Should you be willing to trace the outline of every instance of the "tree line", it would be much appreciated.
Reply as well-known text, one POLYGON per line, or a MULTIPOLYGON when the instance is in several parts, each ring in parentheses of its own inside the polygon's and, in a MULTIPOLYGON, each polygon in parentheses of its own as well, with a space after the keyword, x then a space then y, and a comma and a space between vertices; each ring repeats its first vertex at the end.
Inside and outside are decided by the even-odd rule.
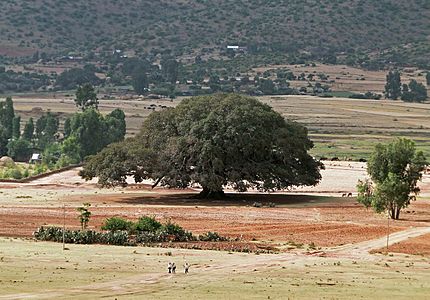
POLYGON ((60 167, 81 162, 86 156, 94 154, 100 151, 109 144, 123 140, 126 132, 125 114, 122 110, 116 109, 104 117, 97 109, 97 98, 92 86, 83 86, 78 89, 75 100, 78 107, 82 110, 65 119, 62 132, 60 128, 60 121, 57 115, 49 111, 45 113, 36 120, 31 118, 26 122, 21 132, 21 118, 15 112, 12 98, 8 97, 4 102, 0 102, 0 156, 8 155, 17 161, 28 161, 32 153, 41 153, 45 164, 50 167, 60 167))
MULTIPOLYGON (((407 102, 422 102, 426 100, 428 96, 426 87, 424 84, 420 83, 415 80, 411 80, 409 84, 402 84, 401 79, 400 72, 396 70, 388 73, 386 77, 385 94, 386 98, 394 100, 400 99, 407 102)), ((430 85, 430 72, 426 72, 426 79, 427 85, 430 85)))

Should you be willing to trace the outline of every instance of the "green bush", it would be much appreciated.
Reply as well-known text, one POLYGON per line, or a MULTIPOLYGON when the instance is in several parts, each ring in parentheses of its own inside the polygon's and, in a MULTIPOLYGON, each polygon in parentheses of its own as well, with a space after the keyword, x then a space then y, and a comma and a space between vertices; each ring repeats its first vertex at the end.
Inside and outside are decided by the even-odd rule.
POLYGON ((168 235, 164 232, 155 233, 157 232, 141 232, 136 235, 136 242, 139 243, 150 243, 163 242, 167 242, 169 239, 168 235))
POLYGON ((117 231, 113 232, 110 232, 102 234, 100 241, 100 243, 104 244, 115 245, 130 245, 134 244, 130 242, 128 232, 126 231, 117 231))
POLYGON ((164 223, 160 229, 159 228, 159 233, 165 234, 169 236, 171 241, 182 241, 180 242, 186 241, 190 241, 195 240, 191 232, 186 231, 180 226, 174 223, 173 223, 169 220, 165 225, 164 223))
POLYGON ((104 225, 100 228, 103 230, 107 230, 112 232, 119 231, 130 231, 133 227, 133 222, 124 219, 119 217, 114 217, 106 219, 104 225))
MULTIPOLYGON (((83 244, 93 244, 98 243, 102 244, 119 245, 132 245, 133 243, 129 240, 129 236, 126 231, 122 231, 103 233, 93 231, 89 230, 87 231, 75 230, 77 231, 69 230, 65 230, 64 235, 64 239, 66 243, 83 244)), ((34 237, 38 240, 59 242, 63 242, 63 229, 60 227, 43 227, 43 226, 34 231, 34 237)))
POLYGON ((155 217, 144 216, 140 218, 139 219, 135 225, 135 230, 139 232, 155 232, 161 228, 162 226, 162 224, 156 220, 155 221, 155 217))
POLYGON ((23 177, 23 176, 20 170, 16 168, 15 168, 11 170, 10 177, 12 177, 14 179, 22 179, 23 177))
POLYGON ((219 234, 215 232, 210 232, 210 231, 204 234, 200 235, 199 235, 198 239, 201 241, 227 241, 229 240, 225 237, 220 236, 219 234))

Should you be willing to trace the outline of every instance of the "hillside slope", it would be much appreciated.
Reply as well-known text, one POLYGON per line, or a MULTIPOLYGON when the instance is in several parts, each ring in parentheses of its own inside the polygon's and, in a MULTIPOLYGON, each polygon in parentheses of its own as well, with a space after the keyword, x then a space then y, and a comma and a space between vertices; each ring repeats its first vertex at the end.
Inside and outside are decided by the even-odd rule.
POLYGON ((153 48, 176 50, 175 53, 181 54, 204 48, 223 47, 227 44, 240 44, 255 52, 293 52, 299 50, 305 50, 317 53, 328 52, 375 51, 413 43, 429 43, 430 31, 430 2, 426 0, 235 0, 180 0, 176 1, 164 0, 76 0, 72 1, 60 0, 2 0, 0 15, 0 33, 2 37, 0 53, 8 54, 28 52, 28 48, 46 52, 57 52, 120 48, 146 51, 153 48))

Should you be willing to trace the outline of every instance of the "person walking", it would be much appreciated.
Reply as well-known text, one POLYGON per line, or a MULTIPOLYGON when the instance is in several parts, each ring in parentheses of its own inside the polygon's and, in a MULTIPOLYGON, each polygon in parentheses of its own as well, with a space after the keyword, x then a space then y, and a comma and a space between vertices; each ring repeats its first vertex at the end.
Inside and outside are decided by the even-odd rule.
POLYGON ((171 266, 172 270, 172 273, 176 273, 176 266, 174 262, 173 262, 171 266))
POLYGON ((190 265, 186 262, 185 261, 184 268, 184 273, 187 274, 188 274, 190 265))
POLYGON ((168 268, 167 266, 168 270, 168 273, 172 273, 172 264, 170 261, 168 264, 168 268))

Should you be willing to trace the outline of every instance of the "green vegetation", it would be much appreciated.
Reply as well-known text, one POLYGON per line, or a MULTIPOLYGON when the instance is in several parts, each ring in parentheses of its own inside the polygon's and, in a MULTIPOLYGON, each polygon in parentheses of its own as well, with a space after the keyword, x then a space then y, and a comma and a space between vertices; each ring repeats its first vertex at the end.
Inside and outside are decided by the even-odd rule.
POLYGON ((314 146, 307 136, 307 129, 295 122, 287 121, 270 107, 255 99, 234 94, 218 94, 213 96, 185 99, 175 108, 153 113, 145 120, 138 136, 108 147, 89 159, 80 175, 87 180, 97 176, 101 184, 105 186, 126 185, 126 176, 132 175, 138 183, 143 179, 150 178, 165 186, 184 188, 194 183, 200 184, 203 188, 201 197, 218 197, 223 195, 222 187, 229 183, 235 190, 246 191, 249 187, 264 191, 271 191, 295 186, 316 184, 321 177, 319 172, 320 164, 306 152, 314 146))
MULTIPOLYGON (((123 140, 126 132, 125 114, 122 110, 117 109, 104 116, 94 107, 93 103, 85 102, 86 109, 81 113, 76 113, 65 120, 64 129, 61 133, 58 115, 49 110, 38 118, 34 124, 32 117, 27 121, 21 134, 21 119, 15 112, 12 98, 8 97, 4 102, 0 102, 0 157, 6 155, 19 162, 28 162, 33 153, 42 154, 42 158, 30 162, 44 165, 36 170, 52 170, 79 163, 87 156, 95 154, 109 144, 123 140)), ((12 167, 1 171, 2 178, 9 178, 19 179, 40 173, 29 168, 25 169, 12 167)), ((90 91, 91 97, 96 94, 90 91)))
POLYGON ((81 86, 79 86, 76 92, 75 104, 78 107, 83 111, 89 108, 93 108, 97 110, 99 102, 98 101, 97 95, 92 85, 88 83, 85 84, 81 86))
POLYGON ((90 66, 83 69, 76 68, 64 71, 57 78, 55 84, 58 89, 62 89, 67 90, 74 89, 80 86, 84 86, 88 84, 93 85, 98 84, 102 81, 97 77, 95 76, 93 68, 90 66))
MULTIPOLYGON (((66 58, 83 60, 107 53, 111 54, 114 49, 132 49, 138 53, 171 53, 178 56, 197 52, 198 62, 220 49, 227 58, 238 54, 226 49, 226 45, 237 45, 246 47, 246 52, 275 57, 277 53, 288 53, 298 61, 304 50, 308 50, 309 55, 327 63, 336 63, 339 59, 336 54, 346 53, 349 61, 365 66, 374 67, 387 61, 404 63, 406 59, 418 61, 420 52, 428 56, 425 50, 428 33, 428 5, 426 1, 416 0, 406 2, 396 1, 358 0, 349 1, 313 0, 305 2, 297 0, 286 3, 275 0, 265 1, 193 1, 189 0, 178 2, 165 1, 161 2, 146 1, 111 1, 107 4, 101 0, 94 1, 90 4, 84 0, 79 0, 72 3, 65 1, 44 0, 26 1, 5 1, 0 13, 1 29, 4 34, 5 43, 15 45, 20 49, 34 48, 40 50, 27 59, 35 61, 47 58, 53 53, 60 53, 66 58), (370 50, 380 50, 380 55, 369 55, 370 50), (412 42, 413 47, 405 47, 412 42)), ((123 52, 114 52, 119 58, 123 52)), ((420 62, 426 61, 423 56, 420 62)))
MULTIPOLYGON (((197 237, 169 220, 163 224, 157 221, 154 217, 142 216, 136 223, 119 217, 114 217, 107 219, 101 229, 109 232, 99 232, 91 230, 87 230, 88 221, 91 214, 88 210, 89 206, 86 202, 83 207, 77 208, 80 212, 79 218, 82 226, 82 230, 64 230, 64 238, 66 243, 87 244, 92 244, 96 243, 103 244, 123 245, 126 246, 140 244, 167 242, 204 241, 211 241, 216 242, 229 240, 215 232, 208 232, 197 237)), ((60 242, 63 241, 63 228, 57 227, 46 227, 42 226, 34 232, 35 238, 39 240, 60 242)))
POLYGON ((419 83, 415 80, 411 80, 409 84, 401 84, 400 74, 398 70, 393 72, 390 71, 387 76, 387 82, 385 86, 385 92, 386 98, 396 100, 400 97, 403 101, 410 102, 424 102, 427 98, 427 90, 425 86, 421 83, 419 83))
POLYGON ((1 72, 1 66, 0 68, 0 94, 11 92, 22 92, 33 91, 46 90, 46 88, 49 84, 49 76, 45 74, 39 74, 32 72, 15 72, 11 70, 1 72))
POLYGON ((79 216, 78 218, 80 222, 82 231, 83 230, 87 230, 86 229, 88 226, 89 220, 90 222, 91 212, 89 211, 89 207, 92 205, 89 203, 84 203, 82 206, 77 208, 78 213, 79 211, 79 216))
POLYGON ((428 164, 422 152, 415 149, 415 145, 411 140, 405 139, 397 139, 391 143, 386 145, 379 144, 377 145, 368 162, 368 172, 372 181, 368 180, 360 181, 357 187, 358 191, 358 195, 357 200, 367 207, 372 207, 377 213, 387 212, 392 219, 399 219, 401 209, 406 208, 416 197, 420 190, 417 184, 422 177, 422 173, 428 164), (372 180, 375 186, 373 187, 372 180))

